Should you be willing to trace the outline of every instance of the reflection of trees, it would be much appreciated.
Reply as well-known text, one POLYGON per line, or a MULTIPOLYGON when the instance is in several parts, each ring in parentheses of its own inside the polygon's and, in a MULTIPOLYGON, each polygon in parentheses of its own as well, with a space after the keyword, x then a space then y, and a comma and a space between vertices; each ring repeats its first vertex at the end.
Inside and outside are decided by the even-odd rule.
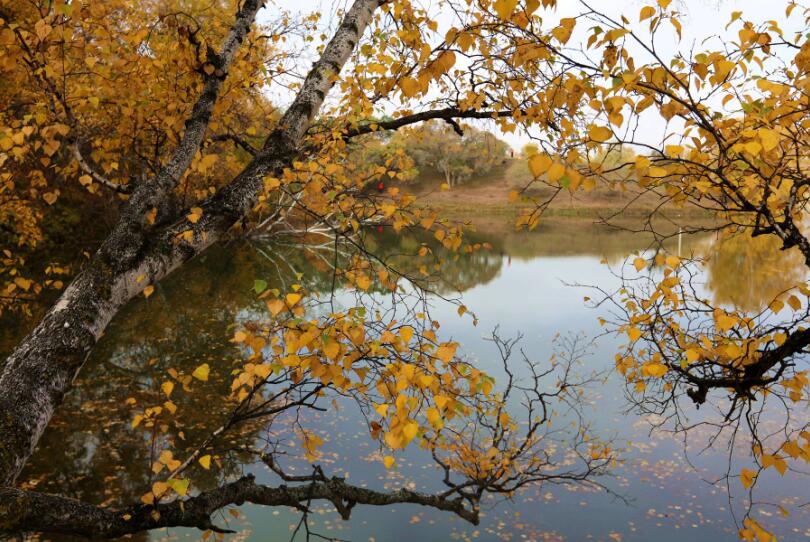
MULTIPOLYGON (((182 273, 164 281, 151 298, 133 303, 117 317, 87 363, 72 393, 65 398, 21 478, 35 483, 40 491, 62 493, 93 503, 118 504, 136 502, 151 484, 151 466, 164 441, 171 441, 174 449, 196 445, 227 412, 229 403, 221 399, 229 393, 229 373, 241 354, 227 341, 233 334, 232 324, 241 312, 255 303, 255 294, 251 289, 254 278, 262 274, 263 259, 247 247, 241 245, 228 248, 219 248, 187 266, 182 273), (156 427, 155 443, 141 431, 130 428, 134 410, 149 405, 158 405, 167 399, 159 389, 171 369, 189 375, 200 363, 208 363, 213 368, 209 382, 193 381, 193 393, 185 393, 178 384, 170 397, 178 409, 164 434, 156 427), (135 405, 126 404, 128 399, 135 399, 135 405)), ((239 457, 225 457, 220 474, 236 473, 239 457)), ((195 477, 203 484, 216 482, 202 471, 195 477)))
POLYGON ((708 285, 713 294, 716 303, 733 305, 744 311, 757 311, 766 305, 778 294, 795 286, 804 279, 806 273, 800 253, 793 251, 780 251, 777 238, 766 236, 753 238, 747 235, 733 235, 723 237, 710 245, 706 266, 708 278, 708 285))
MULTIPOLYGON (((480 232, 471 236, 477 241, 490 243, 493 251, 519 260, 530 260, 540 257, 554 257, 580 255, 604 258, 612 262, 622 260, 629 254, 639 251, 658 247, 659 243, 672 252, 677 252, 679 243, 677 223, 671 222, 656 224, 657 237, 650 232, 641 231, 646 225, 640 220, 628 219, 611 221, 609 226, 591 219, 573 218, 545 218, 534 231, 515 230, 513 222, 506 218, 498 218, 490 221, 478 220, 473 221, 480 232)), ((680 247, 683 256, 690 254, 697 248, 703 236, 694 234, 681 234, 680 247)))
MULTIPOLYGON (((502 257, 499 251, 491 249, 482 249, 466 254, 460 254, 446 249, 429 234, 405 236, 387 232, 368 237, 365 241, 366 246, 382 259, 407 276, 419 278, 419 268, 432 261, 413 257, 423 244, 431 249, 433 262, 440 262, 438 270, 427 265, 430 269, 437 271, 423 278, 422 285, 439 294, 465 291, 477 285, 487 283, 496 277, 502 266, 502 257)), ((470 234, 467 241, 472 243, 485 241, 480 235, 470 234)))
MULTIPOLYGON (((111 504, 135 502, 151 485, 151 465, 163 439, 170 440, 175 451, 197 444, 228 411, 229 371, 237 364, 241 354, 229 341, 235 323, 251 312, 263 310, 252 288, 257 277, 282 289, 294 282, 302 283, 309 291, 328 292, 332 286, 333 252, 324 245, 303 246, 292 243, 279 245, 253 245, 242 243, 216 249, 186 267, 182 274, 164 280, 152 296, 132 304, 117 317, 87 363, 76 386, 54 418, 22 477, 43 491, 57 493, 70 489, 70 495, 91 502, 111 504), (193 381, 194 393, 185 393, 178 384, 170 399, 177 405, 177 413, 165 434, 156 431, 156 442, 130 427, 134 410, 166 400, 159 388, 171 369, 189 375, 200 363, 208 363, 212 369, 209 382, 193 381), (304 273, 299 281, 295 273, 304 273), (134 398, 135 406, 126 403, 134 398)), ((441 270, 444 280, 429 283, 436 291, 463 290, 494 278, 501 267, 501 257, 489 251, 457 257, 441 252, 446 261, 441 270)), ((410 237, 377 233, 365 243, 383 259, 397 264, 406 273, 416 273, 413 255, 421 243, 410 237)), ((239 457, 234 457, 217 472, 235 472, 239 457)), ((205 482, 205 473, 197 473, 195 478, 205 482)))
MULTIPOLYGON (((241 354, 229 341, 235 324, 265 311, 252 288, 257 278, 283 290, 297 282, 312 292, 327 292, 341 281, 333 282, 334 243, 304 244, 290 238, 287 243, 242 242, 214 249, 204 257, 190 263, 181 273, 164 280, 148 300, 141 299, 122 312, 112 325, 87 364, 76 387, 56 415, 23 477, 47 492, 62 492, 69 487, 71 495, 88 501, 113 504, 136 501, 151 483, 150 466, 162 446, 130 426, 134 410, 165 401, 159 388, 171 369, 187 375, 203 362, 213 368, 209 382, 193 382, 194 393, 184 393, 179 384, 170 398, 178 407, 176 420, 160 438, 172 440, 172 448, 182 453, 184 445, 194 446, 222 419, 230 405, 221 398, 227 395, 230 370, 240 363, 241 354), (134 407, 125 403, 130 397, 137 402, 134 407)), ((426 260, 414 256, 424 243, 441 266, 425 279, 427 287, 439 293, 459 292, 490 281, 497 276, 503 264, 503 255, 521 247, 520 258, 557 254, 567 233, 542 230, 527 240, 502 237, 499 232, 471 233, 469 241, 492 244, 492 248, 461 255, 446 250, 430 235, 419 237, 377 231, 364 234, 361 245, 405 274, 416 276, 426 260)), ((239 456, 225 458, 218 474, 233 472, 239 467, 239 456)), ((342 246, 338 258, 339 267, 352 255, 351 247, 342 246)), ((567 246, 567 253, 581 249, 585 254, 598 248, 587 244, 567 246)), ((197 472, 194 478, 204 485, 206 472, 197 472)), ((242 428, 249 435, 258 427, 242 428)))
MULTIPOLYGON (((361 248, 420 286, 440 294, 462 292, 477 285, 489 282, 496 277, 502 266, 502 251, 495 248, 478 250, 468 254, 461 254, 445 249, 431 234, 424 232, 400 234, 386 230, 379 232, 369 230, 355 240, 356 245, 340 243, 335 261, 335 243, 329 242, 302 244, 293 239, 288 243, 257 243, 253 246, 263 258, 263 270, 270 273, 262 278, 280 282, 282 288, 289 285, 296 273, 304 273, 300 281, 310 291, 322 293, 342 284, 340 278, 333 283, 333 271, 336 260, 339 268, 345 268, 352 255, 361 248), (431 257, 426 258, 416 257, 422 245, 430 247, 431 257), (426 276, 419 271, 423 267, 431 272, 426 276)), ((471 232, 466 241, 472 243, 484 243, 488 238, 471 232)))
MULTIPOLYGON (((77 384, 53 420, 20 479, 44 493, 63 493, 90 503, 113 507, 138 501, 154 481, 166 476, 166 471, 154 475, 152 468, 162 450, 172 450, 176 457, 188 457, 218 427, 226 424, 236 402, 228 400, 233 371, 244 366, 243 352, 230 341, 237 323, 245 329, 260 329, 255 323, 265 312, 253 289, 255 279, 265 280, 270 288, 297 281, 313 292, 327 292, 333 285, 333 260, 327 258, 326 245, 298 244, 254 246, 243 243, 217 248, 185 268, 183 274, 164 280, 149 299, 141 299, 120 313, 88 361, 77 384), (208 382, 187 379, 192 392, 184 391, 178 378, 170 398, 177 409, 176 415, 158 420, 154 428, 131 427, 133 415, 168 400, 161 388, 171 372, 189 376, 203 362, 212 366, 208 382)), ((501 267, 502 257, 493 250, 464 255, 446 252, 432 237, 423 240, 397 235, 374 233, 357 242, 362 246, 376 249, 376 258, 397 263, 405 274, 413 271, 414 253, 427 243, 446 264, 437 272, 447 279, 438 288, 465 289, 492 279, 501 267)), ((217 467, 207 471, 193 462, 188 470, 196 489, 205 490, 238 475, 243 465, 252 461, 245 448, 273 437, 271 416, 228 427, 228 437, 217 443, 217 467)), ((521 448, 528 464, 505 485, 493 484, 487 491, 510 493, 528 483, 557 477, 577 483, 601 472, 612 458, 580 453, 585 469, 579 474, 567 460, 558 475, 549 463, 538 463, 532 442, 521 448)), ((540 393, 540 380, 552 373, 534 374, 534 401, 556 400, 556 393, 540 393)), ((476 422, 481 428, 493 427, 486 417, 495 410, 482 408, 476 422)), ((578 430, 571 446, 590 449, 592 445, 578 430)), ((531 418, 529 435, 536 435, 547 419, 531 418)), ((473 441, 474 450, 483 445, 492 450, 492 437, 482 437, 484 445, 473 441)), ((336 258, 351 258, 351 251, 341 246, 336 258)), ((505 365, 513 343, 502 343, 505 365)), ((313 473, 312 483, 327 483, 319 478, 313 473)), ((275 393, 270 382, 265 397, 275 393)), ((452 449, 435 453, 452 456, 452 449)), ((511 383, 503 396, 508 399, 511 383)), ((136 538, 145 541, 145 533, 136 538)))

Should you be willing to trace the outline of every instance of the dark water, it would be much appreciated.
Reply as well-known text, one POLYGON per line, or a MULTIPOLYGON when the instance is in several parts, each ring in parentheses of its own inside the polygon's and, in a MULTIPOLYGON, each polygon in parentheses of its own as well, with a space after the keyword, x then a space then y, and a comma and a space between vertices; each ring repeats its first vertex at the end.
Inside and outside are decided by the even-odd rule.
MULTIPOLYGON (((150 486, 150 465, 162 447, 158 430, 152 437, 130 427, 135 405, 152 404, 170 369, 190 371, 205 362, 213 368, 208 383, 195 383, 195 393, 173 395, 182 427, 169 430, 175 436, 181 430, 186 443, 199 442, 227 413, 220 399, 229 390, 229 371, 238 365, 242 354, 228 341, 237 328, 260 317, 264 309, 252 290, 256 278, 284 287, 299 271, 308 290, 327 291, 331 286, 327 252, 256 242, 241 242, 214 249, 159 285, 150 299, 137 299, 116 318, 48 430, 24 477, 40 489, 107 504, 135 502, 150 486)), ((728 468, 728 451, 721 442, 708 451, 701 451, 708 434, 690 434, 687 446, 680 436, 651 430, 650 421, 629 411, 622 382, 610 370, 619 341, 609 336, 598 337, 581 364, 581 371, 605 371, 606 377, 588 389, 585 411, 596 435, 613 439, 622 459, 609 477, 598 480, 613 493, 580 486, 538 486, 519 493, 510 500, 486 501, 481 526, 474 527, 448 514, 409 505, 381 508, 357 506, 350 521, 344 522, 327 506, 318 507, 310 526, 324 536, 357 541, 521 540, 708 541, 737 539, 733 511, 742 510, 744 496, 737 480, 732 480, 730 496, 724 484, 710 484, 728 468)), ((522 347, 534 360, 548 359, 559 345, 554 336, 600 336, 599 310, 588 308, 582 298, 590 292, 576 283, 610 288, 616 285, 614 270, 628 254, 649 247, 650 238, 571 219, 550 222, 534 233, 516 234, 506 225, 491 224, 478 233, 493 249, 445 265, 446 282, 435 286, 444 293, 461 290, 465 304, 480 317, 478 327, 456 314, 456 307, 434 300, 431 315, 442 323, 442 338, 459 340, 466 355, 497 377, 500 371, 493 344, 484 338, 497 325, 503 337, 523 333, 522 347)), ((668 241, 670 250, 708 255, 705 292, 719 302, 752 308, 804 277, 802 264, 763 241, 735 238, 721 242, 706 235, 668 241)), ((332 410, 313 416, 310 426, 327 441, 321 463, 330 474, 347 476, 351 483, 378 488, 436 489, 438 473, 415 445, 397 459, 397 470, 385 471, 362 418, 348 404, 336 403, 332 410)), ((810 499, 802 476, 778 477, 772 469, 762 474, 758 499, 784 505, 792 513, 785 518, 775 507, 763 508, 761 515, 784 541, 810 539, 810 507, 796 507, 810 499)), ((289 540, 300 515, 290 510, 243 506, 238 517, 225 513, 217 521, 239 531, 235 538, 266 541, 289 540)), ((266 483, 279 483, 265 468, 245 463, 238 451, 232 451, 217 468, 194 473, 194 486, 205 488, 249 470, 266 483)), ((415 243, 407 238, 381 236, 373 240, 381 251, 410 252, 415 243)), ((151 533, 150 538, 199 538, 199 532, 178 529, 151 533)), ((265 427, 246 427, 244 436, 257 438, 265 427)), ((291 428, 282 420, 269 430, 282 432, 291 428)))

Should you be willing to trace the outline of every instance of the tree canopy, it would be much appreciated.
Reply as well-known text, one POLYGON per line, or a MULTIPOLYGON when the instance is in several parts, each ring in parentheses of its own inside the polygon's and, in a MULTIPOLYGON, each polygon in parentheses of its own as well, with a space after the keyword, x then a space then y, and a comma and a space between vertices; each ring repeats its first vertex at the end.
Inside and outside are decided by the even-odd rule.
MULTIPOLYGON (((682 28, 678 4, 660 0, 617 19, 583 2, 577 17, 553 18, 554 0, 441 2, 442 24, 427 9, 406 0, 355 0, 343 10, 300 16, 256 0, 109 2, 52 0, 0 5, 0 239, 3 244, 0 305, 3 318, 28 319, 30 330, 3 363, 0 382, 0 532, 58 533, 111 538, 176 525, 223 533, 213 518, 217 510, 247 502, 297 509, 306 521, 311 500, 328 500, 345 519, 356 505, 422 504, 478 523, 482 499, 543 482, 569 482, 598 487, 618 455, 578 414, 587 378, 569 370, 580 354, 575 344, 544 364, 520 355, 513 341, 492 335, 507 378, 498 382, 466 358, 430 314, 428 297, 446 297, 441 272, 460 258, 484 258, 489 246, 387 180, 411 178, 421 166, 440 171, 448 187, 503 160, 506 146, 485 129, 524 133, 534 141, 524 151, 533 180, 510 198, 523 210, 517 226, 535 229, 550 201, 531 195, 537 183, 575 194, 606 183, 653 195, 666 205, 703 208, 715 221, 686 229, 736 235, 753 251, 752 237, 766 239, 810 266, 810 239, 806 232, 808 95, 810 43, 806 33, 810 12, 788 1, 783 21, 749 21, 738 11, 729 23, 738 39, 709 40, 664 57, 656 43, 679 38, 682 28), (128 438, 151 439, 156 453, 138 502, 89 503, 24 485, 19 476, 111 320, 136 296, 151 297, 160 281, 221 241, 247 235, 296 236, 324 274, 272 285, 257 276, 253 294, 262 307, 230 337, 244 355, 234 363, 212 358, 192 367, 167 367, 158 395, 133 396, 116 416, 128 416, 128 438), (323 439, 308 428, 307 417, 338 398, 353 402, 364 417, 384 468, 395 468, 404 449, 418 445, 440 470, 444 489, 435 493, 363 488, 329 473, 319 461, 323 439), (246 455, 273 471, 278 485, 260 483, 227 467, 229 453, 246 455), (375 229, 392 236, 415 232, 425 242, 384 250, 364 233, 375 229), (292 437, 311 468, 305 474, 288 469, 286 443, 292 437), (638 131, 643 115, 655 115, 667 127, 662 138, 638 131), (60 253, 53 228, 79 231, 79 241, 60 253), (228 376, 227 387, 206 387, 213 372, 228 376), (268 90, 287 90, 290 104, 276 103, 268 90), (512 366, 524 362, 529 379, 513 379, 512 366), (337 290, 352 292, 349 306, 334 302, 337 290), (205 393, 209 418, 195 420, 205 393), (258 442, 256 435, 275 423, 273 434, 258 442), (574 420, 557 426, 561 410, 574 420)), ((710 402, 719 409, 711 424, 720 433, 744 431, 751 437, 747 466, 724 476, 753 494, 762 469, 797 476, 810 459, 808 421, 790 417, 791 407, 808 404, 809 289, 802 276, 779 276, 783 289, 763 306, 754 299, 715 304, 691 281, 700 268, 723 269, 725 254, 703 262, 670 254, 651 216, 646 227, 660 238, 657 253, 632 255, 619 272, 621 286, 613 292, 598 287, 593 301, 614 311, 605 328, 626 340, 615 360, 636 409, 659 414, 679 432, 692 429, 680 414, 710 402), (758 420, 775 409, 785 422, 778 432, 760 431, 758 420)), ((773 540, 750 502, 739 532, 743 540, 773 540)), ((478 319, 458 298, 448 299, 474 325, 478 319)))

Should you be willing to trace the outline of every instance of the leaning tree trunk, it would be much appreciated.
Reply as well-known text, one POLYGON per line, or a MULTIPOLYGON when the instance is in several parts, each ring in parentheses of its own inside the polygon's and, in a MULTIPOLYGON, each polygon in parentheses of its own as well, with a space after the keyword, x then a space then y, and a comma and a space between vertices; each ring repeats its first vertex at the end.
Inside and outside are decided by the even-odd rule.
MULTIPOLYGON (((217 241, 254 207, 263 189, 263 179, 269 175, 280 175, 296 156, 302 138, 371 19, 374 11, 385 0, 355 0, 320 58, 313 66, 294 101, 262 148, 244 170, 224 188, 202 204, 203 217, 194 225, 183 217, 161 226, 150 226, 145 219, 145 211, 165 204, 188 167, 201 143, 222 82, 219 76, 207 77, 201 96, 192 113, 183 139, 167 165, 152 179, 137 188, 122 213, 122 217, 89 264, 72 282, 35 328, 10 355, 0 375, 0 487, 13 484, 89 354, 115 314, 147 285, 161 279, 217 241), (193 239, 178 241, 179 235, 191 230, 193 239)), ((220 54, 211 58, 225 74, 235 53, 251 26, 262 0, 246 0, 220 54)))

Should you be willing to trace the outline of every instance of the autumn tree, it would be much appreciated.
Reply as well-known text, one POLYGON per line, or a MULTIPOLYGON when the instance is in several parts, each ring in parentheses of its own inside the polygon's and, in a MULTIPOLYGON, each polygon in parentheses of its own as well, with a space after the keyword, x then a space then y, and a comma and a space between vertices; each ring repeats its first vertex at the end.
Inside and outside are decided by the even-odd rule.
POLYGON ((399 132, 397 138, 405 146, 422 173, 432 171, 439 173, 447 187, 451 188, 474 176, 487 174, 495 167, 503 163, 506 155, 507 145, 492 134, 469 126, 462 128, 458 123, 450 124, 434 122, 429 122, 417 127, 399 132))
MULTIPOLYGON (((55 300, 5 361, 0 376, 0 526, 4 533, 35 532, 114 537, 175 525, 223 532, 211 519, 216 510, 246 502, 298 509, 306 519, 311 500, 328 500, 345 519, 356 505, 419 504, 451 512, 477 524, 481 500, 488 494, 510 495, 528 484, 548 482, 589 483, 609 465, 614 453, 575 423, 563 447, 573 454, 560 463, 548 451, 562 433, 550 424, 558 405, 576 408, 580 386, 568 368, 578 352, 545 367, 527 360, 530 377, 523 382, 511 376, 497 387, 492 378, 456 355, 457 343, 440 336, 439 324, 420 308, 427 291, 421 280, 441 269, 441 257, 427 246, 418 247, 413 276, 367 250, 361 234, 370 225, 395 231, 426 230, 453 254, 480 251, 481 245, 465 242, 460 228, 413 204, 414 199, 393 188, 380 195, 363 190, 369 181, 393 173, 387 160, 363 176, 349 156, 352 139, 432 120, 492 119, 504 129, 559 126, 578 102, 556 100, 556 84, 575 64, 557 49, 570 38, 571 22, 543 29, 538 1, 452 5, 453 28, 440 30, 431 15, 407 1, 355 0, 339 17, 339 25, 319 39, 318 15, 301 18, 275 11, 268 25, 255 25, 262 2, 58 2, 3 3, 0 13, 4 106, 0 116, 0 175, 4 249, 2 310, 23 316, 43 291, 57 291, 55 300), (159 451, 138 501, 108 506, 26 488, 20 474, 112 318, 136 296, 151 297, 158 282, 219 241, 259 228, 268 232, 294 230, 309 236, 329 236, 344 254, 331 267, 331 284, 357 291, 357 306, 337 308, 329 295, 299 279, 281 289, 257 281, 255 292, 266 308, 263 318, 236 331, 231 339, 245 355, 235 366, 212 360, 188 370, 167 369, 159 394, 132 398, 130 430, 147 434, 159 451), (305 413, 325 408, 335 396, 354 401, 367 418, 385 467, 395 467, 397 453, 415 441, 428 451, 442 475, 444 490, 431 495, 403 488, 392 491, 362 488, 330 475, 317 463, 322 440, 307 428, 305 413), (25 257, 43 238, 41 227, 58 205, 83 205, 88 198, 98 198, 117 215, 103 239, 69 267, 30 268, 25 257), (230 378, 207 425, 184 437, 180 395, 194 394, 216 374, 230 378), (312 471, 292 475, 275 440, 253 447, 255 431, 288 418, 312 471), (252 476, 234 477, 223 467, 210 488, 197 481, 221 466, 225 449, 264 462, 281 485, 259 484, 252 476), (292 103, 280 110, 264 94, 276 84, 294 89, 292 103), (301 65, 301 44, 311 46, 318 59, 307 69, 301 65), (385 308, 369 293, 386 291, 398 306, 385 308), (507 406, 520 402, 522 420, 507 406), (383 107, 395 112, 381 121, 383 107)), ((495 336, 505 365, 515 344, 495 336)))
MULTIPOLYGON (((714 231, 754 250, 764 236, 810 267, 810 241, 807 235, 807 93, 810 43, 806 34, 808 12, 793 2, 786 2, 784 20, 748 21, 743 12, 734 12, 727 28, 736 33, 734 40, 708 39, 693 47, 683 43, 670 56, 661 53, 664 40, 678 42, 682 29, 678 3, 665 0, 645 6, 633 17, 615 17, 586 5, 580 18, 570 20, 571 28, 585 26, 586 53, 575 58, 579 69, 574 83, 560 82, 557 99, 575 101, 582 110, 560 124, 554 138, 537 137, 543 149, 528 161, 537 180, 574 191, 622 177, 626 186, 657 197, 661 204, 703 209, 715 219, 711 226, 686 224, 684 231, 714 231), (661 138, 638 130, 642 115, 657 115, 667 123, 661 138), (618 150, 633 150, 634 156, 619 155, 618 150), (796 32, 784 30, 794 24, 796 32)), ((685 258, 659 250, 633 256, 619 272, 623 285, 614 292, 600 292, 600 301, 613 307, 613 320, 605 323, 626 339, 626 348, 616 356, 616 367, 627 379, 629 397, 640 410, 660 415, 665 424, 685 432, 698 425, 713 429, 710 446, 722 437, 746 440, 748 466, 721 476, 721 481, 748 492, 740 535, 746 540, 773 541, 752 501, 758 475, 769 468, 783 475, 799 472, 810 460, 810 435, 805 417, 792 412, 805 412, 808 402, 808 286, 803 277, 776 269, 782 285, 767 299, 742 298, 734 302, 712 301, 697 280, 705 265, 716 270, 722 253, 707 261, 685 258), (690 408, 710 405, 718 410, 703 421, 690 423, 690 408), (763 430, 759 425, 765 419, 777 419, 778 430, 763 430)), ((543 201, 522 218, 531 228, 537 224, 543 201)), ((656 231, 651 220, 646 228, 656 231)))

